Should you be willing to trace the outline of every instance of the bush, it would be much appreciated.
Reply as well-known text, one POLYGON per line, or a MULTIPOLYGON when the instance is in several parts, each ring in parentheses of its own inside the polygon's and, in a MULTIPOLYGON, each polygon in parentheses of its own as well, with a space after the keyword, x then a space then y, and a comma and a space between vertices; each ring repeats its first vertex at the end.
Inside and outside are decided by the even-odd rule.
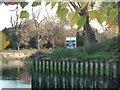
POLYGON ((29 57, 25 58, 25 61, 29 61, 28 60, 30 61, 35 60, 40 60, 44 58, 46 58, 46 53, 40 51, 36 52, 35 54, 33 54, 29 57))
POLYGON ((62 48, 58 48, 54 50, 53 50, 51 54, 48 55, 49 58, 53 60, 58 60, 68 58, 66 59, 71 59, 76 57, 76 56, 82 52, 82 48, 72 49, 62 48))
POLYGON ((118 58, 117 55, 113 55, 109 53, 105 52, 98 52, 94 54, 86 54, 88 53, 84 54, 81 54, 76 57, 78 60, 104 60, 117 59, 118 58))
POLYGON ((119 40, 120 42, 120 37, 114 37, 110 39, 106 39, 101 42, 95 44, 87 47, 84 49, 86 49, 86 53, 85 54, 81 54, 76 57, 77 59, 84 60, 103 60, 116 59, 120 58, 119 52, 120 48, 120 44, 119 40))
POLYGON ((117 54, 119 52, 120 48, 120 44, 119 40, 120 38, 116 37, 115 37, 111 39, 107 39, 103 41, 90 46, 86 47, 86 53, 91 54, 98 52, 110 52, 112 54, 117 54))

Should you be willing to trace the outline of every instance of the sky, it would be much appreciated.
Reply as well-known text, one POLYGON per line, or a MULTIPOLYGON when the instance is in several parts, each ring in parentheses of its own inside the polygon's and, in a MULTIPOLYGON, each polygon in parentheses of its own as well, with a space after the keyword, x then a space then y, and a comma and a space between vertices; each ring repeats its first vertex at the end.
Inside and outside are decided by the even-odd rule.
MULTIPOLYGON (((2 30, 6 27, 7 28, 11 27, 10 18, 11 16, 15 16, 15 13, 10 11, 10 10, 14 10, 16 7, 16 5, 9 5, 7 6, 2 3, 0 6, 0 13, 1 11, 0 16, 0 30, 2 30)), ((48 9, 45 9, 45 5, 44 7, 45 3, 44 2, 42 7, 41 5, 42 11, 40 15, 39 21, 40 21, 44 18, 43 14, 47 17, 46 10, 47 10, 48 13, 50 14, 48 15, 54 17, 56 14, 57 6, 55 7, 51 10, 51 8, 49 4, 46 8, 48 9)), ((103 27, 100 27, 102 26, 98 23, 96 19, 94 21, 93 19, 90 23, 91 26, 97 29, 98 29, 98 31, 102 32, 106 26, 105 27, 103 22, 103 27)), ((27 4, 27 6, 23 9, 26 10, 30 13, 33 11, 31 11, 32 9, 31 5, 32 3, 31 1, 28 6, 27 4)), ((21 6, 20 8, 19 6, 19 13, 22 9, 21 6)), ((36 8, 34 8, 34 10, 39 10, 36 8)), ((28 18, 30 19, 33 17, 31 16, 28 18)))

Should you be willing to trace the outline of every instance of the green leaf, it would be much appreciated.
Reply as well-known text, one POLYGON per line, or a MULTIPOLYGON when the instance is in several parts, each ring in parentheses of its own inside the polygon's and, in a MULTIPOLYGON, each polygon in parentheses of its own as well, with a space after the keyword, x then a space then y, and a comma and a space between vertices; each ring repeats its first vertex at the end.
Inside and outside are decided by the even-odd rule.
POLYGON ((77 23, 78 27, 78 30, 81 29, 82 26, 85 25, 86 21, 86 17, 81 16, 78 21, 77 23))
POLYGON ((112 8, 108 7, 106 11, 106 12, 109 17, 110 13, 110 12, 112 8))
POLYGON ((97 19, 100 24, 104 23, 102 22, 105 21, 105 14, 103 13, 99 13, 97 19))
POLYGON ((8 61, 4 56, 0 54, 0 58, 2 58, 0 60, 2 60, 2 64, 7 64, 8 62, 8 61))
POLYGON ((84 9, 86 6, 87 4, 88 6, 88 1, 84 2, 81 2, 81 6, 80 10, 84 9))
POLYGON ((28 6, 28 2, 21 2, 20 5, 23 9, 27 4, 28 6))
POLYGON ((29 17, 29 13, 25 10, 26 11, 21 11, 20 16, 20 18, 28 18, 29 17))
POLYGON ((42 2, 33 2, 32 5, 32 7, 34 7, 42 4, 40 3, 42 2))
POLYGON ((112 9, 110 12, 107 22, 107 24, 110 24, 114 21, 118 14, 118 9, 112 9))
POLYGON ((50 2, 46 2, 46 5, 50 4, 50 2))
POLYGON ((66 13, 67 15, 68 9, 67 8, 63 8, 60 6, 58 6, 57 14, 59 18, 60 18, 63 23, 66 17, 66 13))
POLYGON ((89 11, 90 18, 91 20, 95 19, 98 15, 99 14, 97 10, 92 10, 94 11, 89 11))
POLYGON ((61 4, 62 8, 66 8, 68 4, 66 1, 64 4, 63 2, 62 6, 61 4))
POLYGON ((76 13, 76 12, 72 12, 68 14, 68 18, 70 25, 70 26, 74 26, 78 21, 80 17, 79 14, 76 13))
POLYGON ((10 43, 6 35, 1 31, 0 32, 0 50, 2 50, 7 47, 10 43))
POLYGON ((51 4, 52 7, 53 9, 56 4, 56 2, 52 2, 52 6, 51 4))

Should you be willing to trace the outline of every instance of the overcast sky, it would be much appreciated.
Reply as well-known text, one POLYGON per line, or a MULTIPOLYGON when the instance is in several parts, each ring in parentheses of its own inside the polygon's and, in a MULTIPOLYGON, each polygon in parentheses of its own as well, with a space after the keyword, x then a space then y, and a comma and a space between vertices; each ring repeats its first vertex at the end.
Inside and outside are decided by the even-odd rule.
MULTIPOLYGON (((11 27, 10 18, 10 17, 15 15, 15 13, 10 11, 10 10, 14 10, 16 7, 16 5, 9 5, 7 6, 3 4, 1 4, 0 7, 0 12, 1 10, 0 17, 0 30, 2 30, 6 27, 7 28, 11 27)), ((102 31, 103 28, 104 30, 104 27, 101 27, 99 23, 98 24, 97 20, 94 20, 90 22, 91 26, 98 29, 102 31)), ((56 14, 57 6, 53 9, 51 11, 51 8, 49 4, 47 7, 47 10, 50 16, 55 16, 56 14)), ((46 10, 44 6, 44 4, 43 2, 42 10, 39 21, 43 19, 43 14, 46 15, 46 10)), ((30 14, 32 9, 31 4, 33 3, 29 3, 29 5, 28 5, 23 9, 26 10, 27 10, 30 14)), ((19 7, 19 11, 23 10, 21 9, 23 8, 19 7)), ((34 10, 39 10, 37 8, 34 10)), ((32 16, 28 17, 31 18, 31 17, 32 16)))
MULTIPOLYGON (((10 18, 11 16, 15 17, 15 12, 10 11, 10 10, 14 10, 15 9, 17 5, 9 5, 7 6, 2 3, 0 6, 0 13, 1 11, 0 16, 0 30, 4 29, 5 27, 9 28, 7 27, 11 27, 10 18)), ((46 8, 47 8, 47 11, 50 16, 55 16, 56 10, 55 8, 51 10, 50 6, 49 4, 46 8)), ((45 4, 43 2, 43 6, 41 6, 42 10, 40 16, 39 21, 43 19, 43 17, 44 19, 43 14, 47 17, 46 12, 46 10, 44 7, 45 4)), ((31 3, 28 4, 30 5, 28 5, 23 9, 26 10, 27 10, 30 14, 32 10, 31 3)), ((22 9, 19 5, 19 13, 22 9)), ((35 11, 36 10, 38 10, 37 7, 33 10, 35 11)), ((31 16, 28 18, 30 19, 33 17, 31 16)))

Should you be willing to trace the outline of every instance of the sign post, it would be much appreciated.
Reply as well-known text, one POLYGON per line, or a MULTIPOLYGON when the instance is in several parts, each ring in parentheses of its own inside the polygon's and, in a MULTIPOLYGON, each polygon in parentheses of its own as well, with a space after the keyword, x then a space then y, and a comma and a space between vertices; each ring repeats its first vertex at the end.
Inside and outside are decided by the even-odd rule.
POLYGON ((76 37, 66 37, 66 48, 70 48, 71 49, 76 48, 76 37))

